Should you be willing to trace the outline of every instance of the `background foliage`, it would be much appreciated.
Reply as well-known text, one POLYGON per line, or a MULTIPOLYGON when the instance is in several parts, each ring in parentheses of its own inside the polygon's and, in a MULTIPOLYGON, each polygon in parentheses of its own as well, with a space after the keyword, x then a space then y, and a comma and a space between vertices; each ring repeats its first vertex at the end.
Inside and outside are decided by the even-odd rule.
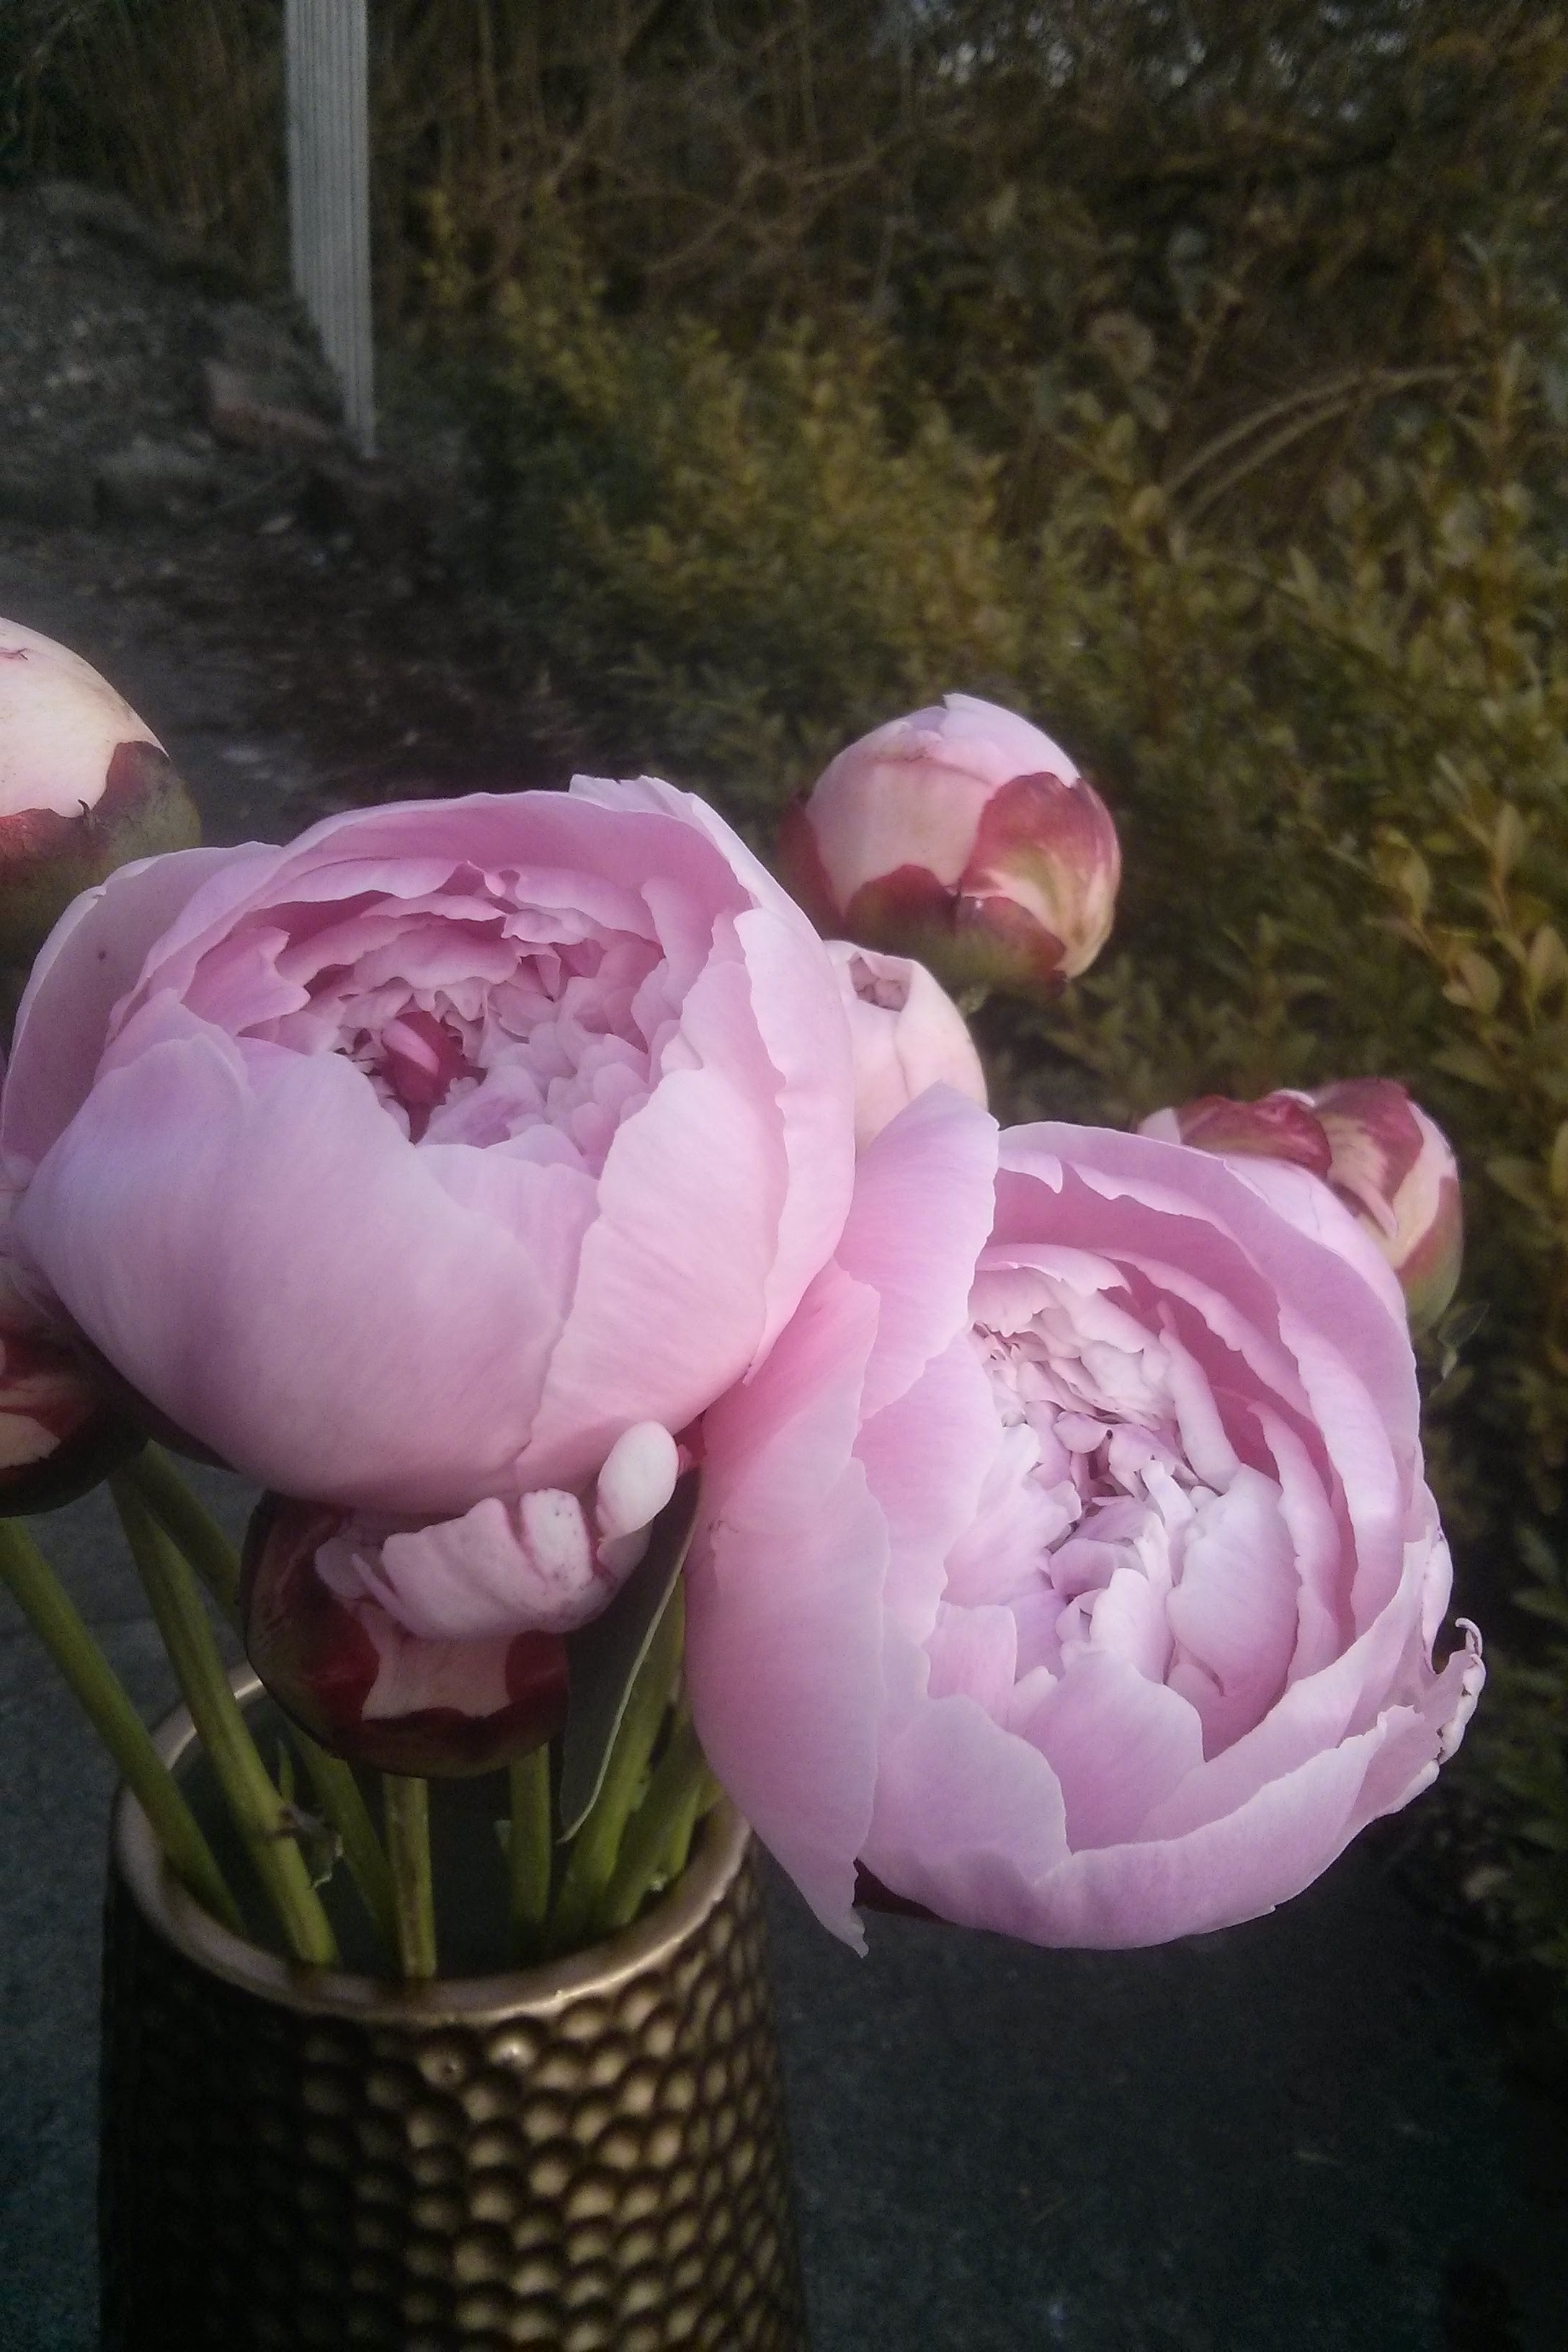
MULTIPOLYGON (((1485 1618, 1503 1664, 1465 1759, 1477 1905, 1568 1979, 1568 639, 1563 520, 1568 486, 1568 26, 1523 0, 381 0, 373 8, 380 298, 385 331, 461 389, 486 525, 473 560, 510 617, 520 677, 548 684, 606 766, 654 766, 712 790, 757 839, 838 741, 951 686, 996 696, 1037 715, 1098 772, 1124 831, 1129 884, 1110 955, 1048 1015, 993 1014, 988 1040, 1008 1106, 1127 1120, 1166 1100, 1380 1070, 1406 1079, 1460 1148, 1472 1241, 1459 1313, 1433 1356, 1432 1448, 1468 1604, 1485 1618)), ((276 0, 23 0, 0 34, 12 160, 107 180, 268 272, 281 252, 276 0)))

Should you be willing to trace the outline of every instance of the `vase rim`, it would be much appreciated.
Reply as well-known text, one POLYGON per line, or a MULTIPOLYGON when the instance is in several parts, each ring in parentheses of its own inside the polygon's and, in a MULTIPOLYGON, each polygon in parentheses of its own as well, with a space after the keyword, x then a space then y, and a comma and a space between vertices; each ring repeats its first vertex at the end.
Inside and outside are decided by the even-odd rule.
MULTIPOLYGON (((149 1925, 191 1961, 247 1992, 301 2012, 364 2023, 419 2027, 550 2016, 586 1993, 609 1993, 680 1946, 722 1900, 744 1863, 752 1832, 726 1797, 706 1815, 699 1845, 677 1884, 646 1917, 580 1951, 524 1969, 405 1984, 337 1969, 312 1967, 264 1949, 215 1919, 175 1878, 133 1793, 122 1783, 115 1795, 110 1827, 110 1864, 149 1925)), ((182 1704, 160 1723, 153 1737, 163 1763, 174 1769, 196 1738, 189 1710, 182 1704)), ((250 1667, 238 1667, 229 1678, 242 1707, 262 1693, 260 1679, 250 1667)))

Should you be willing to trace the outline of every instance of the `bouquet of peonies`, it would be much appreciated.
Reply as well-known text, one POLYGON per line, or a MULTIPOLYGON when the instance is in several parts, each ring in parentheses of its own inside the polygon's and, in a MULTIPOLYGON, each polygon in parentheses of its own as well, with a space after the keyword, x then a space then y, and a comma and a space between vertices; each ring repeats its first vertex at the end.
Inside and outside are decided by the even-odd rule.
MULTIPOLYGON (((1050 991, 1084 968, 1109 931, 1120 856, 1105 805, 1058 748, 1019 717, 955 696, 843 751, 786 826, 784 868, 830 941, 709 806, 656 779, 369 809, 327 819, 287 847, 171 845, 174 786, 146 731, 84 667, 24 631, 0 628, 0 894, 55 916, 51 876, 79 888, 39 947, 19 1008, 4 1093, 3 1458, 13 1515, 108 1480, 215 1772, 289 1951, 334 1958, 318 1852, 339 1857, 405 1975, 437 1966, 427 1780, 508 1768, 507 1860, 517 1956, 570 1950, 633 1918, 680 1871, 717 1782, 835 1931, 858 1939, 858 1898, 1058 1944, 1137 1946, 1258 1916, 1305 1886, 1367 1822, 1406 1803, 1457 1744, 1482 1679, 1474 1629, 1437 1664, 1451 1570, 1423 1468, 1409 1312, 1440 1313, 1459 1266, 1458 1183, 1443 1138, 1392 1081, 1168 1110, 1132 1134, 1049 1123, 999 1132, 954 988, 1050 991), (228 1465, 267 1490, 237 1563, 163 1449, 228 1465), (214 1598, 290 1726, 285 1763, 266 1763, 234 1697, 212 1624, 214 1598), (132 786, 154 803, 150 840, 107 826, 132 786)), ((206 1840, 16 1517, 0 1525, 0 1565, 125 1770, 185 1883, 223 1916, 235 1910, 206 1840)))

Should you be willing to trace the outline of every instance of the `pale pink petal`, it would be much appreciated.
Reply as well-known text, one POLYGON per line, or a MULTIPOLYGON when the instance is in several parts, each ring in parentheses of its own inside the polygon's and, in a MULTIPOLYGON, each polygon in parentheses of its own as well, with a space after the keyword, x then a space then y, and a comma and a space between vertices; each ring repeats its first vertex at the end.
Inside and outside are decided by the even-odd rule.
POLYGON ((765 908, 737 919, 735 929, 752 983, 751 1016, 778 1081, 785 1181, 775 1223, 773 1265, 766 1278, 766 1301, 760 1349, 765 1353, 798 1304, 806 1285, 830 1255, 843 1227, 854 1182, 854 1069, 849 1040, 832 966, 820 941, 792 904, 787 914, 765 908))
POLYGON ((942 886, 954 889, 967 864, 983 809, 995 786, 946 761, 939 736, 911 720, 897 722, 837 756, 814 788, 806 811, 820 857, 841 908, 862 885, 909 866, 922 868, 942 886))
POLYGON ((1154 1805, 1203 1761, 1203 1727, 1195 1710, 1173 1690, 1149 1681, 1123 1658, 1090 1648, 1078 1655, 1017 1729, 1049 1762, 1062 1789, 1068 1842, 1075 1852, 1131 1839, 1154 1805))
POLYGON ((909 1106, 863 1152, 857 1166, 854 1194, 837 1255, 840 1265, 878 1290, 881 1303, 876 1350, 868 1376, 864 1410, 868 1418, 904 1391, 964 1324, 974 1261, 990 1224, 998 1129, 991 1117, 946 1087, 931 1087, 909 1106))
POLYGON ((682 1027, 705 1066, 666 1072, 644 1107, 618 1126, 599 1180, 596 1219, 583 1241, 573 1312, 551 1360, 540 1409, 516 1471, 519 1484, 576 1486, 595 1473, 610 1445, 634 1422, 652 1418, 678 1431, 745 1371, 760 1347, 786 1167, 776 1103, 757 1099, 751 1058, 757 1051, 746 972, 732 963, 710 965, 688 999, 682 1027))
POLYGON ((856 1143, 861 1150, 909 1103, 932 1085, 944 1084, 984 1108, 988 1100, 984 1071, 969 1029, 955 1003, 924 966, 909 959, 870 951, 846 940, 826 941, 848 1024, 854 1066, 856 1143))
POLYGON ((39 952, 22 999, 0 1112, 0 1150, 36 1163, 85 1100, 102 1052, 110 1013, 119 999, 134 987, 149 952, 191 897, 215 886, 237 895, 249 888, 258 867, 269 866, 277 853, 263 849, 195 848, 125 865, 72 903, 39 952))
POLYGON ((950 1552, 975 1515, 986 1475, 1002 1438, 988 1386, 965 1328, 929 1363, 912 1386, 863 1425, 854 1445, 888 1527, 891 1557, 882 1602, 889 1615, 916 1645, 926 1641, 935 1622, 950 1552))
POLYGON ((370 1585, 371 1596, 410 1633, 437 1642, 491 1639, 533 1631, 565 1633, 598 1615, 611 1596, 614 1586, 595 1574, 594 1540, 578 1497, 557 1490, 530 1491, 515 1506, 489 1496, 453 1520, 384 1537, 370 1585))
POLYGON ((235 1045, 210 1035, 160 1045, 103 1079, 41 1165, 17 1213, 23 1244, 51 1268, 68 1310, 125 1375, 174 1420, 256 1481, 333 1502, 432 1514, 465 1509, 476 1495, 505 1486, 538 1397, 556 1318, 528 1251, 493 1223, 457 1205, 386 1119, 367 1081, 343 1059, 235 1045))
POLYGON ((1051 1946, 1106 1948, 1142 1948, 1260 1916, 1300 1891, 1324 1871, 1353 1834, 1358 1794, 1384 1735, 1374 1729, 1310 1759, 1295 1771, 1264 1784, 1249 1801, 1186 1836, 1116 1844, 1078 1853, 1037 1886, 1022 1934, 1051 1946))
POLYGON ((880 1597, 888 1554, 886 1528, 852 1453, 862 1375, 876 1328, 876 1297, 832 1267, 817 1280, 761 1370, 706 1415, 702 1516, 687 1570, 686 1668, 693 1717, 703 1750, 729 1793, 826 1923, 853 1942, 861 1940, 853 1912, 855 1865, 870 1819, 880 1683, 880 1597))
POLYGON ((943 1604, 926 1645, 930 1664, 928 1696, 932 1703, 958 1693, 969 1696, 994 1719, 1003 1718, 1010 1702, 1017 1666, 1017 1626, 1012 1611, 997 1604, 963 1608, 943 1604))
POLYGON ((966 1696, 930 1701, 914 1694, 914 1658, 892 1650, 889 1670, 904 1697, 889 1708, 878 1762, 875 1813, 861 1852, 867 1865, 889 1888, 958 1924, 1029 1934, 1037 1885, 1061 1864, 1068 1852, 1060 1787, 1047 1761, 1027 1741, 1012 1737, 966 1696))
POLYGON ((595 1492, 595 1522, 600 1536, 615 1539, 646 1528, 670 1499, 679 1470, 679 1448, 669 1432, 657 1422, 642 1422, 625 1431, 611 1447, 599 1472, 595 1492))
POLYGON ((1208 1754, 1226 1747, 1253 1727, 1281 1695, 1298 1630, 1298 1583, 1293 1548, 1273 1482, 1243 1467, 1225 1492, 1203 1507, 1186 1541, 1180 1583, 1168 1598, 1166 1614, 1173 1634, 1218 1685, 1217 1696, 1207 1699, 1195 1695, 1208 1754))

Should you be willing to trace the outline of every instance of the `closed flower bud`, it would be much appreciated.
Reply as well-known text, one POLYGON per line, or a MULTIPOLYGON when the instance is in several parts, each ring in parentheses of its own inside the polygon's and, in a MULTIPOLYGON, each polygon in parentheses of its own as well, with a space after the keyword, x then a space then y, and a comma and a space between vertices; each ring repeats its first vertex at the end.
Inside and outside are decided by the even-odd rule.
POLYGON ((826 933, 840 933, 865 946, 918 958, 953 991, 996 989, 1037 995, 1053 992, 1092 963, 1110 932, 1121 868, 1116 831, 1102 800, 1062 750, 1024 719, 975 698, 952 694, 942 704, 885 725, 838 754, 780 831, 779 859, 784 878, 826 933))
POLYGON ((956 1005, 922 965, 912 961, 860 949, 848 942, 831 940, 826 944, 837 971, 849 1023, 856 1076, 856 1141, 863 1149, 905 1106, 931 1085, 945 1084, 984 1108, 987 1094, 984 1072, 969 1030, 956 1005))
POLYGON ((184 788, 152 732, 110 684, 73 652, 18 625, 0 619, 0 964, 26 967, 68 902, 121 865, 160 852, 191 845, 199 839, 199 822, 184 788))
POLYGON ((11 1195, 0 1186, 0 1517, 24 1516, 57 1507, 88 1491, 143 1440, 94 1381, 72 1332, 32 1296, 5 1244, 11 1195))
POLYGON ((270 1497, 253 1518, 242 1598, 247 1655, 277 1702, 334 1754, 385 1770, 443 1778, 489 1769, 539 1745, 562 1726, 568 1681, 564 1636, 600 1614, 646 1552, 654 1521, 669 1500, 684 1459, 679 1443, 660 1423, 642 1423, 621 1432, 594 1481, 582 1491, 544 1488, 482 1499, 456 1519, 428 1522, 270 1497))
POLYGON ((24 1516, 57 1507, 88 1491, 142 1442, 93 1386, 68 1342, 44 1327, 17 1327, 0 1315, 0 1517, 24 1516))
POLYGON ((269 1693, 286 1713, 330 1752, 374 1769, 422 1777, 458 1777, 488 1771, 543 1744, 564 1722, 567 1685, 566 1651, 559 1633, 538 1631, 455 1638, 431 1638, 413 1633, 342 1570, 348 1515, 335 1508, 268 1496, 254 1516, 246 1549, 242 1597, 247 1652, 269 1693))
POLYGON ((1312 1091, 1280 1090, 1248 1103, 1211 1095, 1145 1119, 1142 1131, 1242 1160, 1261 1158, 1301 1168, 1326 1182, 1373 1240, 1399 1282, 1413 1328, 1428 1330, 1442 1318, 1458 1284, 1463 1247, 1462 1209, 1458 1165, 1447 1137, 1398 1081, 1371 1078, 1340 1081, 1312 1091))

